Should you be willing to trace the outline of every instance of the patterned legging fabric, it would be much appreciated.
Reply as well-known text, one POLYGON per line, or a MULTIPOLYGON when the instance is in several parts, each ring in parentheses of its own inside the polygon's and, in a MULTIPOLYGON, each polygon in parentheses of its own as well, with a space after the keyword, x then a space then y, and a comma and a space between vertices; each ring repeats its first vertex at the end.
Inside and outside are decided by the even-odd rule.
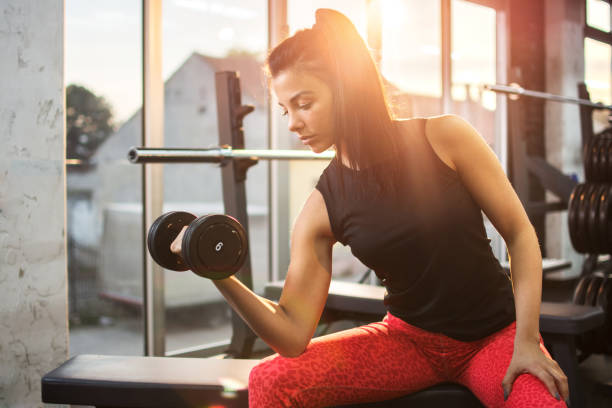
MULTIPOLYGON (((442 382, 452 382, 464 385, 487 407, 566 407, 565 403, 554 398, 538 378, 529 374, 521 374, 515 381, 508 400, 504 401, 501 383, 511 360, 516 326, 515 322, 485 338, 470 342, 462 342, 441 334, 432 333, 411 325, 388 313, 382 321, 314 338, 300 357, 288 358, 276 354, 266 358, 251 371, 249 379, 249 407, 296 407, 325 407, 354 403, 386 400, 418 391, 442 382)), ((540 347, 550 359, 549 354, 541 341, 540 347)))

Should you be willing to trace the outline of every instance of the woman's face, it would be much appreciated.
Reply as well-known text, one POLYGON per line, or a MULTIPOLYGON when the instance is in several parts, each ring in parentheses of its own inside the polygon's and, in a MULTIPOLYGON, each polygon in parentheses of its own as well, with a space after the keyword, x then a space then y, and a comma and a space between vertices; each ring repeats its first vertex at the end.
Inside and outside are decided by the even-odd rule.
POLYGON ((333 123, 332 94, 330 88, 321 80, 315 76, 295 69, 290 69, 281 72, 272 79, 272 88, 278 99, 284 115, 288 116, 288 127, 291 132, 296 132, 303 144, 308 145, 311 150, 316 153, 322 152, 333 146, 333 123))

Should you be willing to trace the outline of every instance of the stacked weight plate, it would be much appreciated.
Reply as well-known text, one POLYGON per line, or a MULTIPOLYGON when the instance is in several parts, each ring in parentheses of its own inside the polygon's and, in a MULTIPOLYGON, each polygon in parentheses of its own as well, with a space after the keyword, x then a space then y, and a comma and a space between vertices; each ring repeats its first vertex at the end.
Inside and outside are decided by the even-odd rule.
MULTIPOLYGON (((568 207, 568 221, 571 242, 577 252, 594 255, 603 254, 612 254, 612 129, 607 129, 602 132, 593 136, 584 148, 583 154, 586 182, 577 185, 571 195, 568 207)), ((602 307, 606 315, 606 324, 601 328, 586 334, 579 339, 578 344, 585 357, 593 353, 612 353, 612 281, 609 277, 610 273, 608 268, 606 271, 597 271, 583 276, 579 281, 574 292, 573 302, 577 304, 602 307)))
POLYGON ((571 195, 568 207, 568 219, 571 242, 576 250, 581 253, 600 254, 607 254, 612 253, 612 225, 610 221, 612 212, 612 132, 608 129, 591 138, 584 148, 583 159, 587 181, 576 186, 571 195))

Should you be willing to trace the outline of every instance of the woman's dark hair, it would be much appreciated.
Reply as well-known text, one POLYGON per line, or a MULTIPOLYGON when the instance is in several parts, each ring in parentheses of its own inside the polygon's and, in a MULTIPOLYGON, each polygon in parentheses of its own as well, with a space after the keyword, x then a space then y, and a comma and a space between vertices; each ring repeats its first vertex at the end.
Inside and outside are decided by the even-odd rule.
MULTIPOLYGON (((393 192, 400 174, 402 161, 397 157, 400 153, 400 135, 394 123, 394 118, 386 98, 381 77, 374 61, 366 45, 354 26, 347 17, 336 11, 328 9, 317 9, 316 14, 316 24, 310 29, 303 29, 283 41, 270 52, 266 62, 267 75, 273 78, 281 72, 290 69, 295 69, 315 75, 329 86, 333 95, 336 159, 340 173, 340 183, 344 192, 344 170, 340 158, 344 155, 348 158, 350 170, 368 169, 382 190, 393 192), (377 166, 381 162, 384 166, 377 166)), ((361 177, 361 192, 365 191, 368 180, 361 177)))

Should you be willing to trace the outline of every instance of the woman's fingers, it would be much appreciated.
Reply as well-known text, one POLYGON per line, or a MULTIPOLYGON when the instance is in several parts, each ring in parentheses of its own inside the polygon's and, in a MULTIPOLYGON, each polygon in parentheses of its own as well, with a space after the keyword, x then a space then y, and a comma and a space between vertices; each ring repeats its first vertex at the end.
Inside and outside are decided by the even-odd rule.
POLYGON ((569 401, 569 388, 567 378, 561 369, 555 361, 549 359, 545 364, 539 364, 535 367, 520 369, 519 367, 513 368, 507 372, 502 384, 504 391, 504 398, 507 399, 512 389, 514 382, 518 376, 525 373, 529 373, 535 376, 542 381, 552 396, 558 400, 562 399, 567 402, 569 401))
POLYGON ((561 394, 557 388, 555 377, 550 371, 543 367, 539 367, 536 369, 530 372, 541 380, 547 388, 553 397, 559 400, 561 398, 561 394))
POLYGON ((182 245, 182 241, 184 234, 185 230, 189 227, 188 226, 184 226, 179 234, 171 244, 170 248, 171 252, 175 254, 180 256, 181 254, 182 245))
POLYGON ((557 362, 551 359, 551 366, 550 370, 555 382, 557 390, 559 391, 561 396, 565 401, 569 401, 569 388, 568 381, 567 377, 559 366, 557 362))

